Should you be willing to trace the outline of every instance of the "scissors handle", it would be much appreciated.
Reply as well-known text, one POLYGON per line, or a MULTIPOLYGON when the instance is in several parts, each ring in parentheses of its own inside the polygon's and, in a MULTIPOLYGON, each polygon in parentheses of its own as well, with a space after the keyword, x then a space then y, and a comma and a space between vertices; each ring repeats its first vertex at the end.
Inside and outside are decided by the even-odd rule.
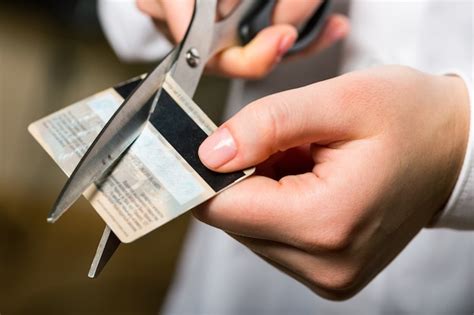
MULTIPOLYGON (((246 44, 258 34, 262 30, 267 27, 272 25, 272 17, 274 9, 277 3, 277 0, 259 0, 246 17, 242 21, 239 27, 239 32, 243 43, 246 44)), ((290 55, 301 51, 308 47, 319 35, 323 27, 330 9, 330 0, 324 0, 304 26, 299 32, 298 39, 292 48, 288 51, 286 55, 290 55)))

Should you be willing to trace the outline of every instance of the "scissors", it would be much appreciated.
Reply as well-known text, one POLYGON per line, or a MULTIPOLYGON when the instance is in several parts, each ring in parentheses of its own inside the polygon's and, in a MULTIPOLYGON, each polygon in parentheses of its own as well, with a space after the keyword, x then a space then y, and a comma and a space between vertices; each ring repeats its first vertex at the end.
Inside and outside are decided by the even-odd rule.
MULTIPOLYGON (((88 149, 65 184, 50 213, 47 220, 53 224, 82 194, 91 184, 100 182, 107 176, 133 142, 138 138, 158 101, 165 77, 170 74, 173 78, 189 96, 193 96, 208 60, 223 49, 248 42, 262 29, 271 25, 272 14, 277 0, 243 0, 222 20, 216 22, 217 0, 196 0, 192 19, 184 38, 135 89, 124 101, 103 128, 88 149)), ((298 40, 287 54, 293 54, 307 47, 320 33, 329 10, 329 0, 325 0, 315 11, 312 16, 299 32, 298 40)), ((89 277, 93 278, 97 276, 109 260, 121 242, 107 225, 99 244, 89 272, 89 277)))

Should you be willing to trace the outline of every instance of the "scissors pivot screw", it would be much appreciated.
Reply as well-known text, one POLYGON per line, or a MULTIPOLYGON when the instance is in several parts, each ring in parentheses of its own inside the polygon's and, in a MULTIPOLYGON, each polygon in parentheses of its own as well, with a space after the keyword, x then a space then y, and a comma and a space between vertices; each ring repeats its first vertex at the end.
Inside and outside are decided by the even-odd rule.
POLYGON ((190 67, 194 68, 198 66, 200 62, 200 56, 198 50, 195 48, 191 48, 187 51, 186 56, 186 58, 187 62, 190 67))

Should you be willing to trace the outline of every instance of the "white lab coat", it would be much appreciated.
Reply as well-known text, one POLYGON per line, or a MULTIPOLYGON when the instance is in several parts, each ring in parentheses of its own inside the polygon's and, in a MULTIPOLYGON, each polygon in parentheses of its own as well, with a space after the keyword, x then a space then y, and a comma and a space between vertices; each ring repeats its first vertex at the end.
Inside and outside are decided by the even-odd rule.
MULTIPOLYGON (((342 302, 327 301, 317 296, 304 286, 269 265, 221 231, 194 221, 189 232, 173 284, 162 312, 166 314, 435 314, 474 314, 474 165, 472 161, 474 154, 473 135, 470 139, 462 171, 448 204, 436 224, 438 228, 423 229, 399 256, 364 289, 352 299, 342 302)), ((403 64, 431 73, 453 72, 463 76, 468 86, 472 90, 473 63, 473 0, 352 1, 349 12, 352 30, 346 42, 320 55, 280 66, 269 77, 257 82, 234 81, 227 108, 227 117, 237 111, 242 105, 267 94, 307 84, 342 73, 379 64, 403 64)), ((133 5, 105 0, 101 0, 99 7, 104 28, 118 54, 126 59, 143 58, 149 59, 158 58, 168 47, 145 16, 141 16, 133 5), (116 23, 122 19, 130 19, 131 15, 142 22, 116 23), (134 37, 132 41, 124 36, 127 32, 134 37), (146 54, 136 54, 141 46, 146 54), (128 29, 118 31, 119 26, 128 29)))

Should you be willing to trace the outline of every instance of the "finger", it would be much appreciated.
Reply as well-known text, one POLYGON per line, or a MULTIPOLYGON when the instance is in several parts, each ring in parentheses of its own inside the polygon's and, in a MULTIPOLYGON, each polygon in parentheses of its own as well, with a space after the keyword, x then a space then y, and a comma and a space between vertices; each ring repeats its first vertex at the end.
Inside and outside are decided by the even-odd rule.
POLYGON ((309 173, 286 176, 277 181, 272 179, 260 176, 253 176, 222 192, 200 209, 194 212, 197 218, 213 226, 238 235, 281 242, 310 252, 319 251, 340 251, 351 246, 354 233, 360 230, 360 224, 365 224, 364 219, 368 210, 367 205, 377 199, 377 187, 391 187, 385 168, 367 167, 367 161, 371 160, 375 165, 387 159, 386 153, 382 152, 378 139, 352 141, 333 149, 329 148, 324 149, 316 148, 316 159, 320 161, 309 173), (362 179, 369 184, 360 185, 362 179))
MULTIPOLYGON (((305 253, 291 246, 276 242, 250 238, 228 233, 229 237, 230 236, 240 243, 248 248, 254 253, 271 265, 311 288, 312 288, 312 284, 302 274, 300 265, 301 263, 294 262, 294 256, 305 256, 305 253), (288 260, 284 262, 281 258, 288 260)), ((297 257, 296 261, 306 260, 305 257, 297 257)))
POLYGON ((165 14, 168 25, 171 33, 175 41, 178 42, 182 40, 187 30, 191 20, 194 8, 194 0, 183 0, 177 1, 171 0, 167 0, 162 2, 162 7, 165 14))
POLYGON ((155 19, 163 20, 165 17, 163 9, 161 5, 161 2, 156 0, 136 0, 136 4, 139 10, 155 19))
POLYGON ((217 5, 217 14, 218 20, 220 20, 226 17, 240 4, 240 0, 219 0, 219 1, 217 5))
POLYGON ((245 168, 258 164, 277 152, 301 145, 315 142, 328 143, 347 138, 356 124, 354 118, 356 111, 349 111, 346 104, 341 104, 337 95, 339 91, 346 88, 343 84, 344 80, 333 79, 302 88, 278 93, 258 100, 250 104, 221 126, 215 133, 205 140, 199 149, 199 155, 202 161, 207 167, 220 172, 226 172, 245 168))
POLYGON ((297 37, 297 33, 295 28, 289 25, 276 25, 267 28, 258 33, 254 39, 244 47, 236 46, 225 50, 210 61, 207 66, 211 72, 217 72, 225 76, 252 79, 260 78, 272 70, 276 64, 278 64, 283 56, 293 45, 297 37))
POLYGON ((318 254, 310 254, 297 248, 281 243, 245 237, 229 234, 234 238, 271 264, 304 284, 321 296, 331 299, 335 299, 346 298, 356 292, 358 288, 354 287, 356 280, 353 269, 350 262, 356 259, 349 252, 336 255, 328 255, 324 253, 318 254))
POLYGON ((334 14, 329 17, 320 34, 310 46, 294 56, 291 56, 291 58, 307 55, 319 52, 325 50, 339 41, 345 38, 348 34, 350 30, 350 25, 349 20, 346 16, 339 14, 334 14))
POLYGON ((273 24, 290 24, 295 26, 298 28, 304 24, 314 13, 315 11, 320 5, 322 1, 320 0, 286 0, 282 1, 278 1, 273 14, 273 24))
POLYGON ((232 233, 250 237, 273 240, 281 242, 289 242, 295 245, 301 244, 301 239, 295 239, 295 235, 308 235, 317 223, 318 219, 313 220, 311 226, 306 224, 308 220, 301 221, 308 214, 317 213, 316 208, 319 204, 315 201, 322 198, 318 195, 324 192, 323 182, 312 173, 307 173, 296 176, 289 176, 278 181, 260 176, 254 176, 222 192, 205 205, 194 211, 196 217, 206 223, 232 233))

